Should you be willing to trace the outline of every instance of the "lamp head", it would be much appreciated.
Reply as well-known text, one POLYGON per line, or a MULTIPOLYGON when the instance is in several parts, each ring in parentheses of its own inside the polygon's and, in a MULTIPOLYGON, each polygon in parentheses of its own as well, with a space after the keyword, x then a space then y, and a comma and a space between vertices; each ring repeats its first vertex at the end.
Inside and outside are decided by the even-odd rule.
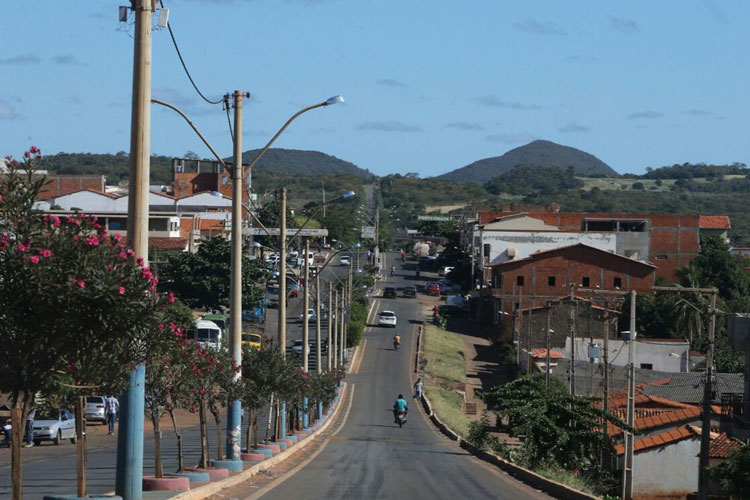
POLYGON ((341 195, 342 198, 344 199, 349 198, 353 196, 355 196, 356 193, 355 192, 350 190, 341 195))
POLYGON ((331 97, 326 100, 325 103, 326 106, 345 102, 344 98, 340 95, 336 95, 336 96, 331 97))

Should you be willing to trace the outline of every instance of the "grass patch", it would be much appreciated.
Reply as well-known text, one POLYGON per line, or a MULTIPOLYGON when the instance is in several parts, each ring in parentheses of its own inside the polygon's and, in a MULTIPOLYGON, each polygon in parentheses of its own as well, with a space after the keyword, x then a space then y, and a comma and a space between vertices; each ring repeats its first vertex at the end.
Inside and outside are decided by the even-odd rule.
POLYGON ((429 376, 437 378, 448 383, 456 383, 464 384, 466 380, 466 367, 463 349, 463 342, 459 336, 440 329, 433 325, 427 325, 425 332, 424 357, 429 361, 426 370, 429 376))
POLYGON ((538 474, 549 479, 566 485, 577 490, 598 496, 606 500, 618 498, 620 497, 610 496, 604 493, 608 488, 608 486, 589 477, 577 476, 570 471, 555 467, 547 467, 533 470, 538 474))
POLYGON ((433 410, 437 417, 451 429, 458 434, 463 437, 467 436, 470 420, 464 413, 463 402, 463 398, 458 394, 453 391, 448 390, 435 386, 428 385, 426 388, 426 394, 430 401, 433 410))

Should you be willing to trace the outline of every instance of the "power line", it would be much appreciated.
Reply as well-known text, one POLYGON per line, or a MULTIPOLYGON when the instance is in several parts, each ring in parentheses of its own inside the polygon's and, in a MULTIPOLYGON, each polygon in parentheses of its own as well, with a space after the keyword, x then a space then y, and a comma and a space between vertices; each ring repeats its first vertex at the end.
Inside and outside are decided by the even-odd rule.
MULTIPOLYGON (((219 104, 223 102, 223 98, 216 101, 213 101, 205 97, 204 95, 197 86, 192 77, 187 67, 177 43, 170 22, 167 22, 167 27, 172 41, 176 51, 179 59, 186 74, 190 82, 195 90, 203 100, 210 104, 219 104)), ((161 7, 164 8, 163 0, 159 0, 161 7)))

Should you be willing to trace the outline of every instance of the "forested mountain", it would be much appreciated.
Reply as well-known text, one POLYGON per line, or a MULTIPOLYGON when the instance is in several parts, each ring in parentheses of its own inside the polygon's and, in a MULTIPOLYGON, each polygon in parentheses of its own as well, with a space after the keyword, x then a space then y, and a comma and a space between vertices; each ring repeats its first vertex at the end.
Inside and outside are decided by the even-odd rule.
POLYGON ((536 165, 542 167, 555 167, 565 169, 572 166, 577 175, 600 177, 618 176, 618 173, 605 163, 596 157, 583 151, 570 147, 543 140, 535 140, 528 144, 511 150, 501 156, 478 160, 466 166, 439 176, 439 178, 455 182, 469 182, 484 183, 506 172, 519 165, 536 165))
MULTIPOLYGON (((107 179, 107 184, 114 185, 121 181, 126 181, 129 176, 129 154, 123 151, 114 154, 80 153, 60 153, 44 156, 39 167, 51 173, 64 174, 78 174, 105 175, 107 179)), ((171 165, 172 157, 159 155, 151 155, 151 180, 153 184, 168 184, 171 180, 171 165)))
MULTIPOLYGON (((309 151, 285 149, 272 149, 268 150, 257 164, 256 168, 266 169, 277 174, 283 173, 290 177, 301 175, 316 177, 323 174, 332 175, 338 175, 343 174, 368 179, 374 178, 373 174, 366 170, 360 168, 352 163, 318 151, 309 151)), ((251 162, 260 151, 256 149, 243 152, 243 162, 251 162)))

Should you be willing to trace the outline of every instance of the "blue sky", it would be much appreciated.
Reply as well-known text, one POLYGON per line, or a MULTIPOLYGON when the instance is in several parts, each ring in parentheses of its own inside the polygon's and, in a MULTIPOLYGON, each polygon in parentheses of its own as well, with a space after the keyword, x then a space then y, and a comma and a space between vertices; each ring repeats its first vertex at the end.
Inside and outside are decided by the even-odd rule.
MULTIPOLYGON (((299 119, 276 143, 278 147, 324 151, 378 174, 417 172, 424 177, 443 173, 482 158, 496 156, 538 137, 589 151, 620 172, 643 172, 645 168, 683 162, 750 163, 750 99, 750 66, 747 54, 747 21, 750 17, 750 2, 745 0, 513 1, 375 0, 164 0, 179 46, 200 89, 212 99, 235 89, 250 91, 254 97, 245 107, 243 150, 261 147, 295 110, 339 93, 348 103, 310 112, 299 119)), ((0 4, 4 30, 0 52, 0 153, 18 156, 32 143, 47 152, 117 152, 129 149, 133 25, 118 23, 117 6, 128 1, 35 0, 0 4)), ((232 154, 225 112, 200 100, 184 75, 166 30, 154 31, 153 94, 184 109, 222 154, 232 154)), ((209 153, 174 112, 153 108, 152 149, 154 153, 180 156, 190 149, 207 158, 209 153)))

